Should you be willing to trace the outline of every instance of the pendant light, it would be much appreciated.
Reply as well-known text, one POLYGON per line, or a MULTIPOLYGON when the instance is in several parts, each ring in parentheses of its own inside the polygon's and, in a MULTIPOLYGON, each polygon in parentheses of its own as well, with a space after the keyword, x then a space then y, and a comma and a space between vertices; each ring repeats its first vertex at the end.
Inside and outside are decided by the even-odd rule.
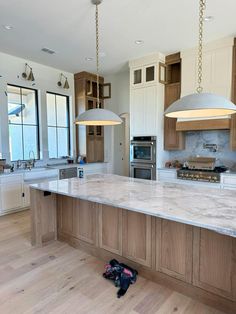
POLYGON ((204 11, 206 7, 206 0, 200 0, 199 9, 199 34, 198 57, 198 86, 196 90, 196 93, 185 96, 171 104, 164 113, 166 117, 175 118, 205 118, 221 116, 228 115, 236 113, 236 106, 232 102, 225 98, 211 93, 203 93, 202 82, 202 75, 203 37, 204 11))
POLYGON ((96 53, 97 81, 97 108, 88 110, 78 116, 75 121, 76 124, 85 125, 100 125, 98 126, 107 125, 117 125, 122 123, 122 121, 120 117, 111 111, 105 109, 99 108, 100 93, 99 86, 99 35, 98 14, 98 5, 101 4, 102 0, 91 0, 92 4, 96 6, 95 18, 96 22, 96 53))

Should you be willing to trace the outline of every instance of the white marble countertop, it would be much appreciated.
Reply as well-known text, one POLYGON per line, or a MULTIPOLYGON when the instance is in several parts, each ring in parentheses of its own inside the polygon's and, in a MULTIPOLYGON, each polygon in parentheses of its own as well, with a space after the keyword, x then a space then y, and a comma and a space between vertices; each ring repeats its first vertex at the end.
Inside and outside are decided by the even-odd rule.
POLYGON ((174 183, 166 183, 154 181, 143 180, 113 175, 89 175, 83 179, 75 178, 35 184, 31 185, 32 188, 48 191, 55 193, 113 206, 147 214, 153 216, 204 228, 234 237, 236 237, 236 192, 227 190, 217 190, 209 188, 192 186, 174 183))

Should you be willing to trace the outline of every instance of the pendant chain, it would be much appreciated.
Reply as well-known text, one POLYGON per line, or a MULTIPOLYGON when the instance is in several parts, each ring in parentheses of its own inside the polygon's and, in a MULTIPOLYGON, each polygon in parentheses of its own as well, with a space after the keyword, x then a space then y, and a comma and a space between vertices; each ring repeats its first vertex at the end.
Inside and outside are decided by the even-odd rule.
POLYGON ((99 23, 98 18, 99 20, 98 11, 98 4, 96 4, 96 11, 95 15, 96 25, 96 63, 97 79, 97 106, 95 107, 99 108, 100 107, 99 100, 100 96, 99 93, 99 23))
POLYGON ((202 62, 203 54, 202 49, 203 51, 203 35, 204 17, 204 11, 206 8, 206 0, 200 0, 199 7, 199 36, 198 55, 198 82, 197 93, 201 93, 203 91, 202 84, 202 74, 203 66, 202 62))

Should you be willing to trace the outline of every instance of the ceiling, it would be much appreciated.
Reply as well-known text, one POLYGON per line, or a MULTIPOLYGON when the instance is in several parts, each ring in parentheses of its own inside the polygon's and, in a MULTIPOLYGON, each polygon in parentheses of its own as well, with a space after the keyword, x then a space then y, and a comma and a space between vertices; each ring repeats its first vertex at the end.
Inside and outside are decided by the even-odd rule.
MULTIPOLYGON (((69 0, 65 1, 51 0, 0 0, 0 51, 64 70, 75 73, 82 70, 95 71, 95 60, 86 62, 85 57, 95 57, 95 9, 89 0, 69 0), (53 55, 45 54, 41 50, 44 46, 57 52, 53 55), (4 29, 1 25, 13 25, 13 30, 4 29)), ((154 52, 170 53, 195 46, 197 41, 198 13, 198 0, 104 0, 99 7, 100 13, 100 50, 106 56, 101 56, 101 74, 107 74, 125 69, 128 60, 154 52), (145 42, 138 46, 133 42, 140 39, 145 42)), ((214 15, 214 20, 205 24, 205 40, 209 41, 236 34, 235 14, 236 10, 236 0, 207 0, 206 15, 214 15)))

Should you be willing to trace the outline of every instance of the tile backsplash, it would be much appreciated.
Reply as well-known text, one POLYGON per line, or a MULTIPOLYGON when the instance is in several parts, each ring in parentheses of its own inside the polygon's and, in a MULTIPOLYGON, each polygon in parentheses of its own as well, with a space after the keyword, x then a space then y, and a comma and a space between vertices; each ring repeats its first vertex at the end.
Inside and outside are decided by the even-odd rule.
POLYGON ((185 150, 181 151, 170 151, 170 160, 174 160, 176 159, 183 162, 189 157, 198 155, 203 156, 208 156, 215 157, 217 161, 217 165, 223 165, 227 166, 231 168, 236 166, 236 151, 231 151, 229 145, 229 130, 221 130, 219 131, 208 131, 190 132, 186 132, 186 141, 185 150), (213 152, 208 149, 204 149, 203 146, 205 144, 216 144, 218 148, 216 152, 213 152))

